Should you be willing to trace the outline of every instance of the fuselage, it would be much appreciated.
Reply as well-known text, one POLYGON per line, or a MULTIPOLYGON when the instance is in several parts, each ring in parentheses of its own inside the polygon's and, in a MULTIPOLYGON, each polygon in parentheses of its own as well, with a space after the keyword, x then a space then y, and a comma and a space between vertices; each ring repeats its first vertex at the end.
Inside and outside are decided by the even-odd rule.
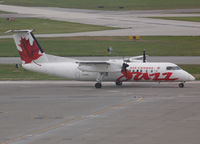
MULTIPOLYGON (((174 82, 180 82, 191 81, 195 79, 192 75, 180 68, 176 65, 172 63, 149 63, 135 62, 131 62, 127 64, 130 66, 128 67, 127 67, 126 71, 110 72, 105 73, 104 78, 103 76, 103 81, 133 81, 150 82, 154 81, 163 82, 167 81, 174 82)), ((23 68, 33 71, 52 75, 65 78, 69 80, 88 81, 96 81, 97 78, 99 73, 98 72, 94 72, 82 71, 79 69, 79 65, 74 61, 70 62, 59 62, 43 63, 39 65, 33 63, 29 64, 23 64, 23 68)), ((121 63, 118 64, 121 65, 121 63)))

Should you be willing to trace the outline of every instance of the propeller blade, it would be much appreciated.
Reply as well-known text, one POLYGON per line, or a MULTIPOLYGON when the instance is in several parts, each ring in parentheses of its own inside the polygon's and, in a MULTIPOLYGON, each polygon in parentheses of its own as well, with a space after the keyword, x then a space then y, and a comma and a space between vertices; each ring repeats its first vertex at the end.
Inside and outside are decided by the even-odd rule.
POLYGON ((126 63, 124 63, 122 64, 122 68, 121 72, 125 71, 126 73, 126 68, 130 66, 126 63))
POLYGON ((143 63, 147 62, 146 61, 146 50, 144 48, 143 55, 143 63))

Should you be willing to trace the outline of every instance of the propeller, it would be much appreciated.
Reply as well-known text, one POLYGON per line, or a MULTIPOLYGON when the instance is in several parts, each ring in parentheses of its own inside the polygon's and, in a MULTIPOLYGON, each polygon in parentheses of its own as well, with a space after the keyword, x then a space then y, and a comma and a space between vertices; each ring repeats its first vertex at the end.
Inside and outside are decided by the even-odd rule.
POLYGON ((146 50, 144 48, 143 53, 143 63, 146 63, 146 50))
MULTIPOLYGON (((124 59, 123 57, 123 62, 121 70, 121 72, 125 72, 126 75, 127 71, 127 67, 129 67, 129 64, 126 63, 131 61, 128 59, 124 59)), ((144 48, 143 53, 143 63, 146 63, 146 51, 144 48)))
POLYGON ((130 66, 128 64, 124 62, 122 65, 122 67, 121 72, 125 71, 126 73, 126 68, 130 66))
POLYGON ((121 73, 125 72, 125 76, 127 77, 127 67, 129 67, 129 65, 125 62, 123 62, 122 66, 121 73))
POLYGON ((126 63, 130 61, 126 59, 125 60, 123 56, 123 58, 123 63, 121 69, 121 73, 125 72, 125 76, 127 76, 127 67, 129 67, 129 64, 126 63))

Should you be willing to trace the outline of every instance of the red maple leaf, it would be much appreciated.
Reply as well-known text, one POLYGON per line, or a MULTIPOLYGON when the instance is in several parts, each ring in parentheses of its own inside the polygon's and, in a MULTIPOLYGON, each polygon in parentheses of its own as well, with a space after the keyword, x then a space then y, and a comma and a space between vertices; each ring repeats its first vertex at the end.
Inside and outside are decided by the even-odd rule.
POLYGON ((27 41, 25 38, 21 38, 19 46, 21 47, 22 51, 19 51, 18 49, 19 54, 21 58, 21 60, 25 61, 25 64, 30 63, 35 60, 39 58, 41 56, 43 55, 39 54, 39 49, 36 43, 35 42, 34 40, 32 45, 30 45, 30 43, 29 38, 27 41))

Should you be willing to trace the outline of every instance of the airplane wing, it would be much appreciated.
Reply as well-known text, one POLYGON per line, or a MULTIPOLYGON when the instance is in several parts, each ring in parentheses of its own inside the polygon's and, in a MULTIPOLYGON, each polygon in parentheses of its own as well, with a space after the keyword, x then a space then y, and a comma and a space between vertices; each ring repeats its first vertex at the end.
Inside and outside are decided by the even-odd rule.
POLYGON ((78 63, 79 66, 78 67, 81 71, 94 72, 120 72, 121 70, 121 64, 119 63, 115 63, 108 61, 79 61, 75 63, 78 63))

